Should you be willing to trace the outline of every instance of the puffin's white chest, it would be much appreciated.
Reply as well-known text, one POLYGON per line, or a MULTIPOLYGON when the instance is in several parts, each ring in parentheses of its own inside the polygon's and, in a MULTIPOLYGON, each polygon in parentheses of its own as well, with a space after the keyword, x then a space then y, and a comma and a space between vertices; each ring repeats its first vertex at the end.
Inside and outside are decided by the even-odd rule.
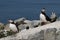
POLYGON ((17 32, 18 31, 16 25, 14 24, 9 24, 9 27, 12 31, 17 32))
POLYGON ((43 22, 47 22, 45 15, 44 16, 41 12, 40 16, 40 20, 43 22))

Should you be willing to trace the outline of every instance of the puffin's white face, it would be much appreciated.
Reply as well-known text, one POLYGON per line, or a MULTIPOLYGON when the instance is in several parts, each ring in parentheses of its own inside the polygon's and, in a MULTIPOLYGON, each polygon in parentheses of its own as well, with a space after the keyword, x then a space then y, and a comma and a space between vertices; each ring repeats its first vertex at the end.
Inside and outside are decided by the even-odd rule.
POLYGON ((45 9, 42 9, 42 12, 45 12, 45 9))
POLYGON ((10 24, 11 22, 12 24, 13 20, 8 20, 10 24))

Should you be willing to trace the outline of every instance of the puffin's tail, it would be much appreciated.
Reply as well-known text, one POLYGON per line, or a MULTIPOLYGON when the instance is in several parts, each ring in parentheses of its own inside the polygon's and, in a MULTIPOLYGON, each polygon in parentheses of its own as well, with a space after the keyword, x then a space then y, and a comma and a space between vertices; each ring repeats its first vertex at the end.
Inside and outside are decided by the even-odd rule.
POLYGON ((51 18, 51 22, 55 22, 57 18, 56 14, 53 12, 52 13, 51 18))
POLYGON ((57 18, 56 16, 55 18, 51 19, 51 22, 55 22, 57 18))

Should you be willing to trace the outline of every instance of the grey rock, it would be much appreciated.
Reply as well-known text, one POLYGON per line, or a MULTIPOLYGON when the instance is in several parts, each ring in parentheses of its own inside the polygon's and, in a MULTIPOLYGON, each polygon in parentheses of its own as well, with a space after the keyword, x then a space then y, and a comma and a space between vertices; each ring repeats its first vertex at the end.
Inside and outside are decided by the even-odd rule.
POLYGON ((57 32, 56 28, 52 28, 50 29, 46 29, 48 30, 44 31, 44 40, 55 40, 56 38, 56 30, 57 32))
POLYGON ((20 22, 25 20, 27 19, 23 17, 15 20, 14 19, 15 24, 17 22, 20 22))
POLYGON ((56 40, 60 40, 60 32, 59 30, 56 34, 56 40))
POLYGON ((51 23, 43 26, 40 26, 35 28, 31 28, 28 30, 25 29, 16 34, 12 36, 4 37, 6 38, 1 38, 0 40, 60 40, 60 29, 59 31, 60 27, 60 21, 56 21, 58 22, 51 23))
POLYGON ((4 28, 4 30, 10 31, 9 24, 6 24, 4 28))
POLYGON ((60 17, 59 18, 58 16, 57 21, 60 21, 60 17))
POLYGON ((4 24, 2 23, 0 23, 0 30, 4 29, 4 24))

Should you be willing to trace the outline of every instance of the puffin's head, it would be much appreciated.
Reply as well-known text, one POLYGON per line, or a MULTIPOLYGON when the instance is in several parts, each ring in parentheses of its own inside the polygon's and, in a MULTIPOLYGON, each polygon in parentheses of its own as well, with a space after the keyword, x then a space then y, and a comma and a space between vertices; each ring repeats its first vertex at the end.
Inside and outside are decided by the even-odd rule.
POLYGON ((13 20, 8 20, 9 23, 13 23, 13 20))
POLYGON ((45 8, 42 8, 41 12, 45 12, 45 8))

